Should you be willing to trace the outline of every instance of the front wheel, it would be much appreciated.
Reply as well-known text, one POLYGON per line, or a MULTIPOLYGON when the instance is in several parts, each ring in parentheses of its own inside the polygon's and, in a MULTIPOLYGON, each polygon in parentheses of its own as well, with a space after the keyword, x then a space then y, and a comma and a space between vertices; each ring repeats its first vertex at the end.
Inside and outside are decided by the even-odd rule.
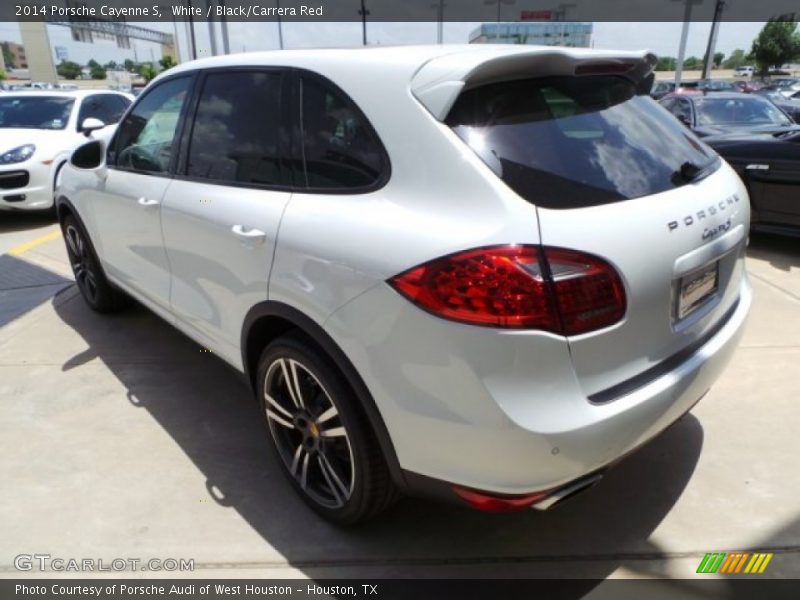
POLYGON ((362 409, 346 381, 327 356, 299 335, 288 335, 273 341, 264 351, 259 362, 258 379, 258 393, 262 412, 285 473, 304 501, 325 518, 338 524, 353 524, 375 515, 390 505, 397 496, 378 443, 362 409))
POLYGON ((66 244, 67 253, 76 283, 86 303, 94 310, 98 312, 112 312, 120 309, 128 304, 128 298, 120 291, 114 288, 107 280, 88 237, 79 223, 72 215, 68 215, 63 220, 61 224, 62 233, 66 244))

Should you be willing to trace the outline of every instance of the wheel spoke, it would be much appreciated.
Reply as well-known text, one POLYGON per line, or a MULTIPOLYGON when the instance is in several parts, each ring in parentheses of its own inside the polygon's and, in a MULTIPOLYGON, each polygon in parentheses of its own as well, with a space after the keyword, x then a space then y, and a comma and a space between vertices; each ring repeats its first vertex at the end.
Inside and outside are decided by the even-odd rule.
POLYGON ((319 462, 323 475, 328 483, 328 484, 338 503, 342 505, 349 496, 349 491, 327 458, 324 453, 319 453, 319 462))
POLYGON ((297 379, 296 363, 289 359, 290 367, 288 370, 286 364, 286 360, 282 359, 279 359, 279 363, 283 374, 285 384, 289 392, 291 398, 294 404, 298 408, 303 408, 304 406, 302 396, 299 389, 299 383, 297 379))
POLYGON ((298 476, 298 467, 302 458, 303 452, 303 448, 302 444, 297 446, 293 458, 292 464, 290 468, 291 475, 298 476))
POLYGON ((77 246, 75 238, 77 234, 76 230, 72 227, 68 227, 65 237, 69 248, 73 254, 76 258, 80 258, 80 254, 77 246))
POLYGON ((294 416, 276 401, 270 394, 265 392, 264 396, 266 401, 283 415, 290 419, 294 416))
POLYGON ((339 437, 347 437, 346 431, 344 427, 337 427, 326 430, 320 430, 320 437, 326 438, 339 437))
POLYGON ((337 416, 338 416, 338 412, 332 403, 331 406, 320 415, 316 420, 317 424, 323 423, 337 416))
POLYGON ((291 429, 295 428, 294 424, 290 421, 288 421, 271 410, 267 408, 266 413, 269 418, 275 422, 287 428, 291 429))
POLYGON ((305 490, 307 486, 307 481, 308 469, 310 454, 305 452, 305 456, 303 460, 302 467, 302 471, 300 481, 301 489, 305 490))

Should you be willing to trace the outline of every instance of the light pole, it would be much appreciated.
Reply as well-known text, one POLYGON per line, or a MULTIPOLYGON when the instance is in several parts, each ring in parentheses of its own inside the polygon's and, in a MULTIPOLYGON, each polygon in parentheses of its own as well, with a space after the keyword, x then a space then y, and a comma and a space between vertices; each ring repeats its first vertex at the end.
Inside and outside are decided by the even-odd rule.
POLYGON ((437 9, 437 44, 443 44, 443 20, 444 8, 447 6, 444 2, 444 0, 439 0, 430 6, 437 9))
MULTIPOLYGON (((500 25, 500 10, 503 4, 509 6, 513 4, 516 4, 517 0, 483 0, 483 3, 487 6, 497 5, 497 24, 500 25)), ((495 39, 500 39, 500 28, 498 27, 495 35, 495 39)))
POLYGON ((675 80, 675 84, 676 88, 680 86, 683 70, 683 64, 685 57, 686 46, 688 35, 689 27, 691 20, 692 5, 702 3, 702 0, 677 0, 680 1, 684 1, 686 6, 685 7, 681 37, 676 67, 675 80))
POLYGON ((220 5, 223 7, 223 12, 220 20, 221 22, 221 27, 223 47, 223 54, 230 54, 230 50, 228 30, 228 26, 227 17, 225 14, 225 0, 219 0, 220 5))
POLYGON ((714 54, 719 28, 722 13, 725 8, 725 0, 717 0, 715 8, 714 17, 709 35, 708 43, 705 56, 702 79, 709 79, 711 75, 711 71, 714 63, 714 54))
POLYGON ((560 34, 559 45, 562 46, 567 45, 564 43, 565 31, 565 26, 566 14, 568 10, 575 7, 577 5, 570 3, 563 3, 558 6, 556 13, 558 17, 561 22, 560 29, 560 34))
POLYGON ((362 42, 365 47, 367 44, 367 32, 366 27, 367 17, 370 13, 365 4, 365 0, 360 0, 361 9, 358 12, 362 19, 362 42))
POLYGON ((277 16, 277 22, 279 41, 279 48, 284 50, 284 44, 282 32, 282 21, 280 15, 280 0, 276 0, 277 16))

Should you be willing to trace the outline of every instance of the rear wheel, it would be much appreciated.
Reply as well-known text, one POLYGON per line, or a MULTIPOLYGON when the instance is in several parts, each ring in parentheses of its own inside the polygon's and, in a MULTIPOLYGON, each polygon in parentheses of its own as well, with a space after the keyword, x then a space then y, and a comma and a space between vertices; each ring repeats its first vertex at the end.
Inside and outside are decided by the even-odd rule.
POLYGON ((129 302, 129 298, 123 293, 115 288, 108 282, 97 258, 93 247, 87 235, 76 219, 71 214, 63 219, 61 226, 66 245, 69 260, 78 288, 87 304, 94 310, 98 312, 113 312, 126 306, 129 302))
POLYGON ((286 475, 305 502, 326 519, 341 524, 352 524, 370 517, 388 507, 395 499, 396 493, 376 438, 356 398, 342 375, 325 354, 299 335, 288 335, 270 343, 261 355, 258 373, 258 396, 268 429, 286 475))

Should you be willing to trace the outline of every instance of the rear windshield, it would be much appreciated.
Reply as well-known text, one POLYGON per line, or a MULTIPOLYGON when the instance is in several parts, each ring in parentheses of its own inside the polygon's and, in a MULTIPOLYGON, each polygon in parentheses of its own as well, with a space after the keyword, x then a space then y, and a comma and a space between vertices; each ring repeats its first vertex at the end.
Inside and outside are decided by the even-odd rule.
POLYGON ((447 119, 447 124, 518 194, 534 204, 548 208, 577 208, 636 198, 665 191, 688 183, 680 175, 681 167, 687 163, 706 169, 718 163, 717 155, 673 116, 647 96, 637 96, 633 82, 617 76, 575 76, 518 80, 487 85, 466 91, 457 100, 447 119))
POLYGON ((697 116, 697 121, 699 125, 739 124, 756 126, 763 125, 787 126, 793 123, 781 110, 765 99, 758 97, 745 96, 743 97, 706 97, 695 101, 697 116))

